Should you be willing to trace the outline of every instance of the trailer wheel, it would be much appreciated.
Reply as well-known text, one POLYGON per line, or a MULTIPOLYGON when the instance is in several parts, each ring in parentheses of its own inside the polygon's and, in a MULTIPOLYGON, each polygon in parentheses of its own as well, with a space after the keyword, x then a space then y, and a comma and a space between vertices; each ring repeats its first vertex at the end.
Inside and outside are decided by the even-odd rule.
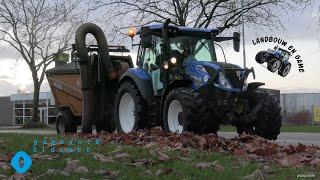
POLYGON ((204 103, 204 101, 199 95, 199 93, 195 93, 190 90, 186 88, 179 88, 174 90, 173 90, 167 95, 164 103, 163 112, 163 129, 167 132, 172 132, 181 133, 187 131, 195 132, 199 134, 204 133, 216 133, 219 128, 219 122, 212 114, 208 109, 204 103))
MULTIPOLYGON (((255 134, 267 139, 274 140, 278 139, 277 138, 278 134, 280 134, 280 129, 282 125, 281 121, 282 119, 281 113, 281 109, 278 104, 275 96, 269 93, 263 95, 267 97, 265 97, 265 100, 262 107, 261 108, 257 113, 257 114, 253 123, 245 127, 237 127, 237 130, 239 134, 243 132, 244 131, 249 134, 255 134)), ((257 93, 254 98, 253 101, 258 102, 261 97, 262 94, 257 93)))
POLYGON ((281 60, 280 60, 276 58, 272 58, 268 63, 267 67, 269 71, 274 72, 278 71, 281 66, 281 60))
POLYGON ((267 55, 269 54, 265 51, 261 51, 257 53, 255 57, 256 62, 259 62, 257 63, 262 64, 268 60, 267 55))
POLYGON ((130 132, 145 128, 145 118, 144 114, 146 109, 144 100, 141 94, 134 83, 130 81, 124 81, 120 86, 116 99, 116 103, 114 116, 117 130, 119 132, 129 133, 130 132))
POLYGON ((279 69, 278 74, 283 77, 286 77, 290 71, 291 67, 291 63, 286 63, 288 64, 285 64, 279 69))
POLYGON ((56 118, 56 126, 57 134, 72 133, 76 133, 77 131, 77 123, 75 122, 75 118, 71 111, 67 109, 64 109, 59 112, 56 118))

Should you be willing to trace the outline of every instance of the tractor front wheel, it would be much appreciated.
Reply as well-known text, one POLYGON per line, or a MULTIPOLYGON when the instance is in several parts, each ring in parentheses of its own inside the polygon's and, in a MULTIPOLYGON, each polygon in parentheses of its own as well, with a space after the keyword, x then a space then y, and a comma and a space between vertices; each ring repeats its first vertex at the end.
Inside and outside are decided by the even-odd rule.
POLYGON ((281 65, 281 60, 280 60, 276 58, 272 58, 268 63, 267 67, 269 71, 274 72, 278 71, 280 69, 281 65))
POLYGON ((239 135, 244 132, 248 133, 249 134, 255 134, 260 136, 266 139, 275 140, 277 139, 278 134, 280 134, 280 129, 282 125, 281 121, 282 119, 281 113, 281 109, 278 104, 275 96, 269 93, 256 93, 253 98, 254 104, 258 103, 260 99, 265 98, 265 99, 261 108, 257 113, 255 117, 255 119, 253 119, 252 123, 246 125, 238 126, 236 131, 240 134, 239 135))
POLYGON ((144 113, 146 109, 144 104, 144 100, 141 94, 134 83, 130 81, 125 81, 125 82, 121 84, 116 99, 116 103, 114 116, 117 130, 119 132, 129 133, 138 129, 143 129, 145 126, 145 120, 144 113))
POLYGON ((199 134, 204 133, 216 133, 219 128, 219 122, 217 119, 213 118, 212 114, 204 103, 204 99, 200 97, 199 93, 193 92, 186 88, 180 88, 172 90, 167 96, 164 103, 163 112, 163 129, 167 132, 172 132, 181 133, 187 131, 195 132, 199 134))
POLYGON ((261 51, 257 53, 255 57, 256 62, 259 62, 257 63, 262 64, 268 60, 268 53, 265 51, 261 51))

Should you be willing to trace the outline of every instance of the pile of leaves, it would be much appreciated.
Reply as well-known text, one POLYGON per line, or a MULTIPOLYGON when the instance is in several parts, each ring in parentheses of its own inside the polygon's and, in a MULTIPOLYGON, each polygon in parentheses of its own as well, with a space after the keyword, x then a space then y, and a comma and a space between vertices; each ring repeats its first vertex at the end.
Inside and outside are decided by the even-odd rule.
POLYGON ((127 145, 142 146, 149 146, 156 145, 162 147, 167 146, 175 150, 183 152, 188 152, 188 149, 198 149, 211 151, 228 154, 233 154, 234 156, 241 157, 248 160, 252 160, 264 162, 274 162, 282 166, 289 167, 299 167, 307 165, 318 168, 320 167, 320 146, 309 146, 301 144, 293 146, 294 145, 283 146, 276 143, 262 138, 258 136, 243 134, 239 137, 228 139, 220 137, 215 134, 209 134, 199 135, 192 133, 185 133, 181 134, 173 133, 167 133, 155 128, 146 130, 134 132, 128 134, 118 133, 83 134, 70 135, 75 138, 81 138, 92 139, 99 138, 102 144, 113 143, 119 143, 127 145))

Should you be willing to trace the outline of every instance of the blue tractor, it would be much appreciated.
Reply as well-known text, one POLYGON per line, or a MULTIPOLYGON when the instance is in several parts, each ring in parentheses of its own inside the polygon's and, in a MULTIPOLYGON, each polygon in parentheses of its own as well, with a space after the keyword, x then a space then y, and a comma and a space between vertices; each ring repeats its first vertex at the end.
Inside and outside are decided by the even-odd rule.
MULTIPOLYGON (((92 92, 87 92, 89 85, 86 81, 90 81, 88 66, 90 62, 85 47, 85 34, 90 33, 96 37, 99 49, 98 54, 100 65, 104 69, 108 84, 108 88, 113 88, 113 91, 106 89, 105 91, 112 92, 116 97, 111 96, 104 101, 114 101, 112 109, 113 119, 102 119, 99 121, 109 121, 109 126, 114 123, 114 129, 109 127, 109 132, 115 129, 119 132, 127 133, 141 129, 160 125, 164 131, 169 132, 182 133, 188 131, 200 134, 205 133, 217 133, 220 124, 231 124, 237 127, 238 133, 245 133, 255 134, 268 139, 276 139, 280 132, 281 122, 280 108, 275 96, 260 88, 264 83, 257 82, 247 83, 247 78, 250 73, 254 74, 253 69, 245 69, 233 64, 218 61, 215 49, 215 44, 224 41, 233 40, 234 50, 239 51, 240 34, 235 32, 232 37, 221 37, 219 29, 205 29, 191 28, 171 25, 168 19, 162 24, 142 26, 136 33, 140 38, 136 69, 117 65, 116 69, 114 63, 108 59, 108 50, 104 35, 94 24, 86 24, 79 27, 76 36, 76 51, 73 55, 78 57, 80 64, 83 89, 83 110, 86 111, 87 106, 94 103, 92 92), (116 88, 109 83, 116 83, 116 88)), ((90 120, 90 113, 94 115, 94 109, 83 113, 82 119, 83 129, 90 120)), ((82 130, 86 133, 91 130, 82 130)))
POLYGON ((258 63, 261 64, 267 62, 267 69, 272 72, 277 72, 278 70, 278 74, 283 77, 286 77, 290 71, 291 69, 291 64, 289 61, 289 59, 291 55, 291 53, 277 46, 273 49, 269 49, 266 51, 262 51, 258 52, 255 58, 258 63))

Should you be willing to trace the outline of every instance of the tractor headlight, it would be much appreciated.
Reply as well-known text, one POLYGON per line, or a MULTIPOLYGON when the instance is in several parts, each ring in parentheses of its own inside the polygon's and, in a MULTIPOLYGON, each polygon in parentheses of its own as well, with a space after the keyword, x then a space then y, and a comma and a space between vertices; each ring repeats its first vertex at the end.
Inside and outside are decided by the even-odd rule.
POLYGON ((169 69, 169 65, 167 61, 166 60, 163 64, 164 69, 168 70, 169 69))
POLYGON ((170 61, 172 64, 176 64, 177 63, 177 59, 174 57, 173 56, 170 60, 170 61))
POLYGON ((228 79, 226 78, 223 72, 219 72, 219 78, 218 76, 220 86, 227 89, 232 89, 232 86, 228 79))

